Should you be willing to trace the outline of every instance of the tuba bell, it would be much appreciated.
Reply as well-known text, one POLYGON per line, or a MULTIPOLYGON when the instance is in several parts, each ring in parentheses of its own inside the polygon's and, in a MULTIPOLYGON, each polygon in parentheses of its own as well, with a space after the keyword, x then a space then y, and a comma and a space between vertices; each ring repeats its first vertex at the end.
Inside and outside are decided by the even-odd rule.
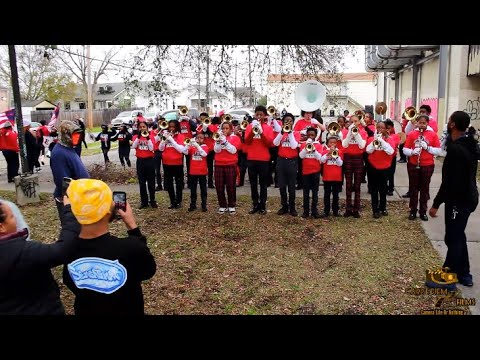
POLYGON ((420 114, 418 112, 415 107, 411 106, 406 108, 403 114, 404 114, 406 120, 411 122, 415 122, 417 118, 420 114))
POLYGON ((337 136, 340 131, 340 126, 337 122, 333 121, 332 122, 331 121, 327 127, 327 130, 328 134, 335 136, 337 136))
POLYGON ((326 90, 324 85, 319 82, 315 80, 309 80, 300 84, 297 88, 295 94, 295 102, 298 107, 302 110, 306 112, 314 112, 322 106, 325 101, 326 97, 326 90))
POLYGON ((188 108, 186 106, 182 106, 181 108, 180 106, 179 113, 182 116, 186 116, 188 113, 188 108))
POLYGON ((275 116, 273 115, 277 112, 276 111, 275 107, 271 105, 272 106, 268 106, 267 111, 267 113, 271 116, 275 116))

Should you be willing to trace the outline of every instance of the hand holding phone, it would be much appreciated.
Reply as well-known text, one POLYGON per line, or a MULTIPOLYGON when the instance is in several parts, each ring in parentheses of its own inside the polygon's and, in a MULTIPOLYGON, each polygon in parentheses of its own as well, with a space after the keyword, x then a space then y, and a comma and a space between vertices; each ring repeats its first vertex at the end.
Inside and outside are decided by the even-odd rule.
POLYGON ((114 191, 113 194, 113 200, 115 204, 115 208, 118 210, 126 211, 126 201, 127 203, 126 197, 126 193, 124 192, 114 191))

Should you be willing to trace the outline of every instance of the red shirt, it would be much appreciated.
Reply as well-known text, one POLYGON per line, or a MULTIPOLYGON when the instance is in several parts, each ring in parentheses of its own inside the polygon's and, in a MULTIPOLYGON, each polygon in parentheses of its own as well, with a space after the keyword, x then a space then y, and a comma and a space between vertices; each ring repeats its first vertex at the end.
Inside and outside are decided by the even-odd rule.
POLYGON ((428 126, 430 126, 435 133, 438 133, 438 123, 433 117, 429 116, 429 119, 428 126))
POLYGON ((408 124, 409 121, 405 119, 402 119, 401 125, 402 131, 403 132, 405 132, 405 129, 408 124))
MULTIPOLYGON (((342 148, 342 150, 344 154, 355 155, 360 155, 364 153, 365 149, 366 148, 360 149, 359 147, 355 140, 356 139, 351 139, 348 147, 342 148)), ((359 128, 359 133, 361 137, 363 140, 367 140, 367 134, 365 130, 364 131, 361 127, 357 127, 359 128)), ((346 138, 348 133, 348 128, 347 130, 346 128, 342 130, 343 139, 345 139, 346 138)))
POLYGON ((180 126, 181 130, 180 132, 184 137, 185 138, 192 138, 193 135, 192 134, 189 120, 183 120, 181 121, 180 122, 180 126))
MULTIPOLYGON (((191 155, 190 162, 190 175, 208 175, 207 161, 207 157, 203 157, 195 146, 191 146, 189 149, 189 155, 191 155)), ((208 155, 208 146, 202 143, 201 147, 208 155)))
MULTIPOLYGON (((368 161, 370 165, 374 168, 378 170, 382 170, 390 168, 392 164, 392 160, 394 155, 388 155, 385 151, 381 150, 375 150, 374 152, 368 155, 368 161)), ((393 149, 395 145, 394 141, 391 136, 386 139, 384 138, 385 141, 391 145, 393 149)), ((374 141, 374 137, 372 137, 367 140, 367 146, 374 141)))
POLYGON ((400 138, 397 134, 390 132, 389 139, 390 137, 393 141, 394 147, 392 144, 392 146, 394 149, 394 157, 396 157, 398 151, 398 147, 400 144, 400 138))
POLYGON ((238 150, 234 155, 229 152, 222 145, 222 149, 220 153, 215 153, 214 161, 215 159, 215 165, 222 166, 232 165, 236 165, 238 161, 238 151, 241 150, 242 149, 242 145, 241 141, 239 137, 235 135, 231 135, 227 137, 227 141, 234 146, 238 150))
MULTIPOLYGON (((150 136, 152 139, 154 151, 159 151, 159 149, 160 141, 156 141, 155 139, 156 133, 155 135, 154 130, 151 130, 150 132, 150 136)), ((121 134, 120 133, 118 138, 119 142, 121 140, 120 137, 121 134)), ((161 133, 159 133, 160 138, 161 137, 161 133)))
MULTIPOLYGON (((166 141, 165 149, 163 152, 162 156, 162 160, 165 165, 183 165, 183 153, 178 152, 169 141, 166 141)), ((184 141, 185 137, 181 134, 176 134, 172 137, 177 143, 178 144, 183 146, 184 141)))
POLYGON ((270 161, 270 155, 269 148, 273 146, 273 139, 274 137, 272 128, 266 123, 261 123, 263 133, 258 135, 254 135, 252 129, 252 124, 248 125, 245 131, 245 142, 247 150, 247 160, 270 161), (252 137, 249 139, 250 135, 252 137))
MULTIPOLYGON (((321 162, 314 157, 314 152, 309 153, 308 151, 306 155, 306 156, 302 161, 302 175, 307 175, 315 173, 320 172, 321 168, 321 162)), ((318 153, 322 154, 324 150, 324 148, 322 144, 315 142, 317 143, 313 143, 318 153)), ((305 148, 306 144, 307 143, 304 143, 300 145, 300 151, 301 151, 305 148)))
MULTIPOLYGON (((434 131, 430 130, 424 130, 423 135, 427 144, 432 147, 437 148, 441 146, 438 135, 434 131)), ((412 131, 408 134, 404 147, 412 150, 416 147, 415 144, 415 140, 417 140, 420 135, 420 131, 416 129, 412 131)), ((420 155, 420 166, 425 166, 434 165, 434 156, 426 150, 422 148, 420 155)), ((417 155, 413 155, 408 158, 409 163, 413 165, 417 165, 418 157, 417 155)))
MULTIPOLYGON (((372 124, 371 125, 367 125, 368 130, 369 128, 374 134, 376 130, 376 126, 372 124)), ((368 132, 367 135, 368 137, 368 132)))
MULTIPOLYGON (((322 177, 324 182, 326 181, 330 181, 341 182, 343 177, 342 170, 342 166, 338 166, 336 163, 336 160, 332 159, 327 159, 327 162, 323 163, 323 170, 322 177)), ((322 156, 329 153, 330 149, 327 148, 326 147, 322 153, 322 156)), ((343 159, 343 155, 341 151, 337 146, 339 158, 343 159)))
POLYGON ((16 151, 14 152, 19 152, 18 138, 18 134, 17 133, 13 131, 11 127, 7 128, 4 128, 0 129, 0 149, 1 151, 5 150, 16 151))
MULTIPOLYGON (((289 141, 289 134, 285 133, 284 133, 280 142, 278 152, 278 157, 287 158, 297 158, 298 154, 298 147, 294 149, 291 148, 291 145, 289 141)), ((293 132, 295 140, 298 142, 300 141, 300 133, 295 131, 293 132)))
POLYGON ((153 158, 154 156, 154 152, 149 150, 148 149, 148 140, 151 140, 153 144, 155 140, 153 138, 151 134, 150 133, 149 139, 148 139, 144 137, 138 137, 137 135, 133 136, 133 139, 134 143, 137 138, 139 139, 138 145, 135 150, 136 152, 136 157, 139 158, 153 158))
POLYGON ((303 118, 301 119, 300 119, 296 122, 294 127, 294 131, 300 131, 305 129, 309 127, 312 127, 317 128, 317 125, 312 124, 312 123, 311 119, 310 121, 303 118))

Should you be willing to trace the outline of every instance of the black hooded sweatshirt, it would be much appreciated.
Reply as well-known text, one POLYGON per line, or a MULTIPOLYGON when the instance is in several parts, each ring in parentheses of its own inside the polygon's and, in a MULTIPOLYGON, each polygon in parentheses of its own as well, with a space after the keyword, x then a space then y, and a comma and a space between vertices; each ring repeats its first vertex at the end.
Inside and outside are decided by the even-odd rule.
POLYGON ((433 207, 438 208, 443 203, 460 208, 466 208, 473 212, 476 208, 478 204, 479 198, 478 190, 476 184, 476 176, 478 161, 480 158, 478 144, 476 140, 471 136, 463 136, 447 145, 447 154, 444 160, 442 171, 442 182, 438 193, 433 202, 433 207))
POLYGON ((80 225, 71 212, 71 208, 68 204, 64 209, 65 224, 56 243, 50 244, 45 244, 35 241, 27 241, 28 232, 18 233, 0 241, 0 315, 64 315, 65 311, 61 302, 59 288, 52 275, 51 268, 62 265, 70 251, 74 251, 77 241, 80 230, 80 225))

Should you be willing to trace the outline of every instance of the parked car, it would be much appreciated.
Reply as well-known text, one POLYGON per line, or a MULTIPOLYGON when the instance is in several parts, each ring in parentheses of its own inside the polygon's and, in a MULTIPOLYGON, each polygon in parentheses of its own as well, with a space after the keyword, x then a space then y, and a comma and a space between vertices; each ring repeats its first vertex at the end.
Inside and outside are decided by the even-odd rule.
POLYGON ((149 111, 151 112, 146 112, 144 115, 145 118, 148 124, 150 124, 154 122, 155 120, 155 114, 156 116, 155 112, 149 111))
POLYGON ((250 115, 253 118, 255 118, 255 113, 253 109, 239 108, 241 109, 233 109, 225 112, 232 115, 233 119, 233 121, 237 121, 239 122, 243 121, 246 115, 250 115))
MULTIPOLYGON (((160 116, 164 117, 166 121, 175 120, 179 120, 180 115, 179 114, 179 110, 177 109, 170 109, 172 110, 167 110, 161 113, 160 116)), ((199 117, 199 112, 197 108, 189 108, 188 111, 188 116, 193 119, 198 119, 199 117)))
POLYGON ((144 110, 135 110, 131 111, 126 111, 122 112, 119 114, 113 119, 111 121, 112 128, 118 128, 122 125, 124 124, 130 126, 132 125, 136 117, 140 114, 144 114, 144 110))

